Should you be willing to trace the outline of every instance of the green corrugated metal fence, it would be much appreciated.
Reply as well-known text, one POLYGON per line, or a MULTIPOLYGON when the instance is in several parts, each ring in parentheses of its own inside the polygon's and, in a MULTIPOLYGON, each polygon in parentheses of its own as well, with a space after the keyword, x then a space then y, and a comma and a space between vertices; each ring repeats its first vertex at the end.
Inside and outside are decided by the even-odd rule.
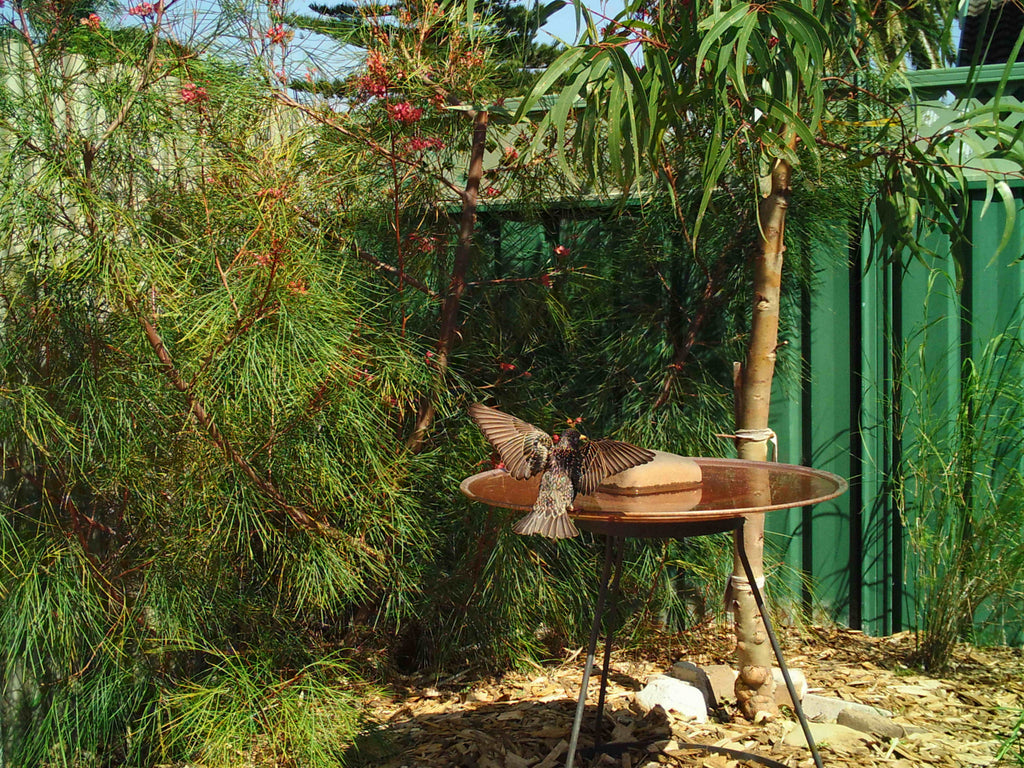
POLYGON ((973 191, 964 213, 970 217, 969 244, 957 255, 962 271, 959 276, 948 241, 929 243, 942 257, 936 262, 885 266, 868 245, 870 237, 854 244, 845 265, 821 268, 801 307, 801 332, 790 345, 792 354, 801 354, 804 377, 798 392, 775 392, 772 421, 781 443, 780 460, 832 471, 850 479, 850 492, 830 504, 768 516, 769 541, 780 549, 787 563, 811 577, 817 605, 831 617, 877 635, 913 627, 914 572, 892 486, 918 415, 907 385, 929 375, 931 412, 955 412, 959 398, 962 359, 975 355, 1016 317, 1024 291, 1024 211, 1017 215, 1010 246, 997 254, 1006 216, 1001 204, 986 205, 984 188, 973 191))

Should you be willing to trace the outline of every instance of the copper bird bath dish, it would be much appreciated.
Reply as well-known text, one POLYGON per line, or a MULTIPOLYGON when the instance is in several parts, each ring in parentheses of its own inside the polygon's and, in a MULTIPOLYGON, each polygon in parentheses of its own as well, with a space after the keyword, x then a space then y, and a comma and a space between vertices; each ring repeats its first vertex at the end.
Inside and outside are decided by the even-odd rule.
MULTIPOLYGON (((813 505, 835 498, 847 490, 847 482, 834 474, 801 466, 733 459, 683 457, 656 451, 655 460, 608 478, 594 494, 577 497, 571 516, 578 527, 606 537, 605 554, 586 664, 565 766, 573 766, 609 586, 614 598, 617 593, 625 538, 683 538, 732 531, 738 531, 739 555, 816 766, 822 763, 770 623, 766 607, 742 545, 745 518, 775 510, 813 505), (615 574, 609 585, 613 562, 615 574)), ((539 478, 517 481, 503 470, 490 470, 463 480, 459 489, 469 498, 491 506, 529 510, 538 496, 539 478)), ((606 634, 598 708, 594 752, 602 752, 601 735, 612 635, 606 634)), ((743 755, 768 765, 779 764, 756 755, 743 755)))

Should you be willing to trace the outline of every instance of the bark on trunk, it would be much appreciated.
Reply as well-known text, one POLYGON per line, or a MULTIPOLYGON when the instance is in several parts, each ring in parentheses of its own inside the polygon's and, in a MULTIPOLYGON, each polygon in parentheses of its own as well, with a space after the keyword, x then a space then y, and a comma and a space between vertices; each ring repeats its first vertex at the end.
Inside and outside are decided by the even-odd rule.
MULTIPOLYGON (((483 166, 488 120, 488 112, 479 110, 474 116, 472 145, 466 187, 462 195, 459 236, 448 289, 445 293, 439 319, 439 333, 436 358, 437 380, 440 386, 444 386, 451 353, 457 337, 459 308, 466 285, 466 276, 472 251, 480 184, 483 176, 483 166)), ((411 450, 418 451, 422 446, 436 413, 435 396, 428 395, 421 401, 416 424, 405 445, 411 450)))
MULTIPOLYGON (((771 391, 777 348, 781 278, 783 260, 785 220, 791 194, 790 183, 791 167, 785 160, 778 160, 772 172, 770 193, 760 202, 758 211, 761 230, 760 252, 755 257, 753 314, 746 364, 737 367, 736 396, 737 452, 741 459, 765 461, 768 455, 768 426, 771 391)), ((772 649, 738 555, 734 553, 734 567, 729 593, 737 640, 737 665, 739 672, 735 689, 741 711, 748 719, 757 720, 778 715, 772 673, 772 649)), ((747 517, 743 531, 743 544, 759 587, 763 582, 764 515, 758 514, 747 517)), ((767 475, 759 488, 756 480, 751 491, 753 500, 767 493, 767 475)))

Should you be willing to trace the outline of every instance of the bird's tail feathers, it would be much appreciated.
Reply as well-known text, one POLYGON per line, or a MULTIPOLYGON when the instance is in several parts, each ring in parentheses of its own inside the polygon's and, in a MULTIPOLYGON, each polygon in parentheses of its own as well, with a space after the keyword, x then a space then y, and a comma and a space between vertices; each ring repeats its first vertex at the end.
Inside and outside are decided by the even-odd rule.
POLYGON ((553 515, 544 512, 532 511, 517 522, 513 528, 514 533, 525 535, 536 534, 554 539, 572 538, 578 536, 579 532, 568 515, 564 513, 553 515))

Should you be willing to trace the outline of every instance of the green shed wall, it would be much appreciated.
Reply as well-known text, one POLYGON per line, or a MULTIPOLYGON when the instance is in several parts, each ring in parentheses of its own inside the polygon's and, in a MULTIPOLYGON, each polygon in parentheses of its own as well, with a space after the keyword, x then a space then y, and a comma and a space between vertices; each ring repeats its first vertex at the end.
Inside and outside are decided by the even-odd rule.
MULTIPOLYGON (((768 543, 779 551, 787 564, 804 573, 812 585, 814 604, 834 619, 877 635, 913 627, 914 571, 891 481, 907 446, 903 443, 918 416, 902 381, 913 381, 925 370, 940 381, 933 389, 936 404, 955 410, 959 401, 961 364, 1017 318, 1024 291, 1024 211, 1018 212, 1010 245, 997 254, 1006 216, 998 201, 986 206, 984 189, 977 189, 964 209, 970 225, 970 244, 959 254, 961 287, 958 293, 956 264, 949 243, 940 239, 928 244, 942 257, 928 265, 916 261, 887 267, 870 249, 868 236, 852 245, 846 264, 820 269, 800 306, 800 332, 787 351, 801 356, 802 382, 797 391, 776 391, 772 409, 772 425, 780 439, 780 460, 825 469, 850 479, 850 491, 837 500, 811 508, 768 515, 768 543)), ((836 258, 822 259, 821 264, 835 264, 836 258)))

